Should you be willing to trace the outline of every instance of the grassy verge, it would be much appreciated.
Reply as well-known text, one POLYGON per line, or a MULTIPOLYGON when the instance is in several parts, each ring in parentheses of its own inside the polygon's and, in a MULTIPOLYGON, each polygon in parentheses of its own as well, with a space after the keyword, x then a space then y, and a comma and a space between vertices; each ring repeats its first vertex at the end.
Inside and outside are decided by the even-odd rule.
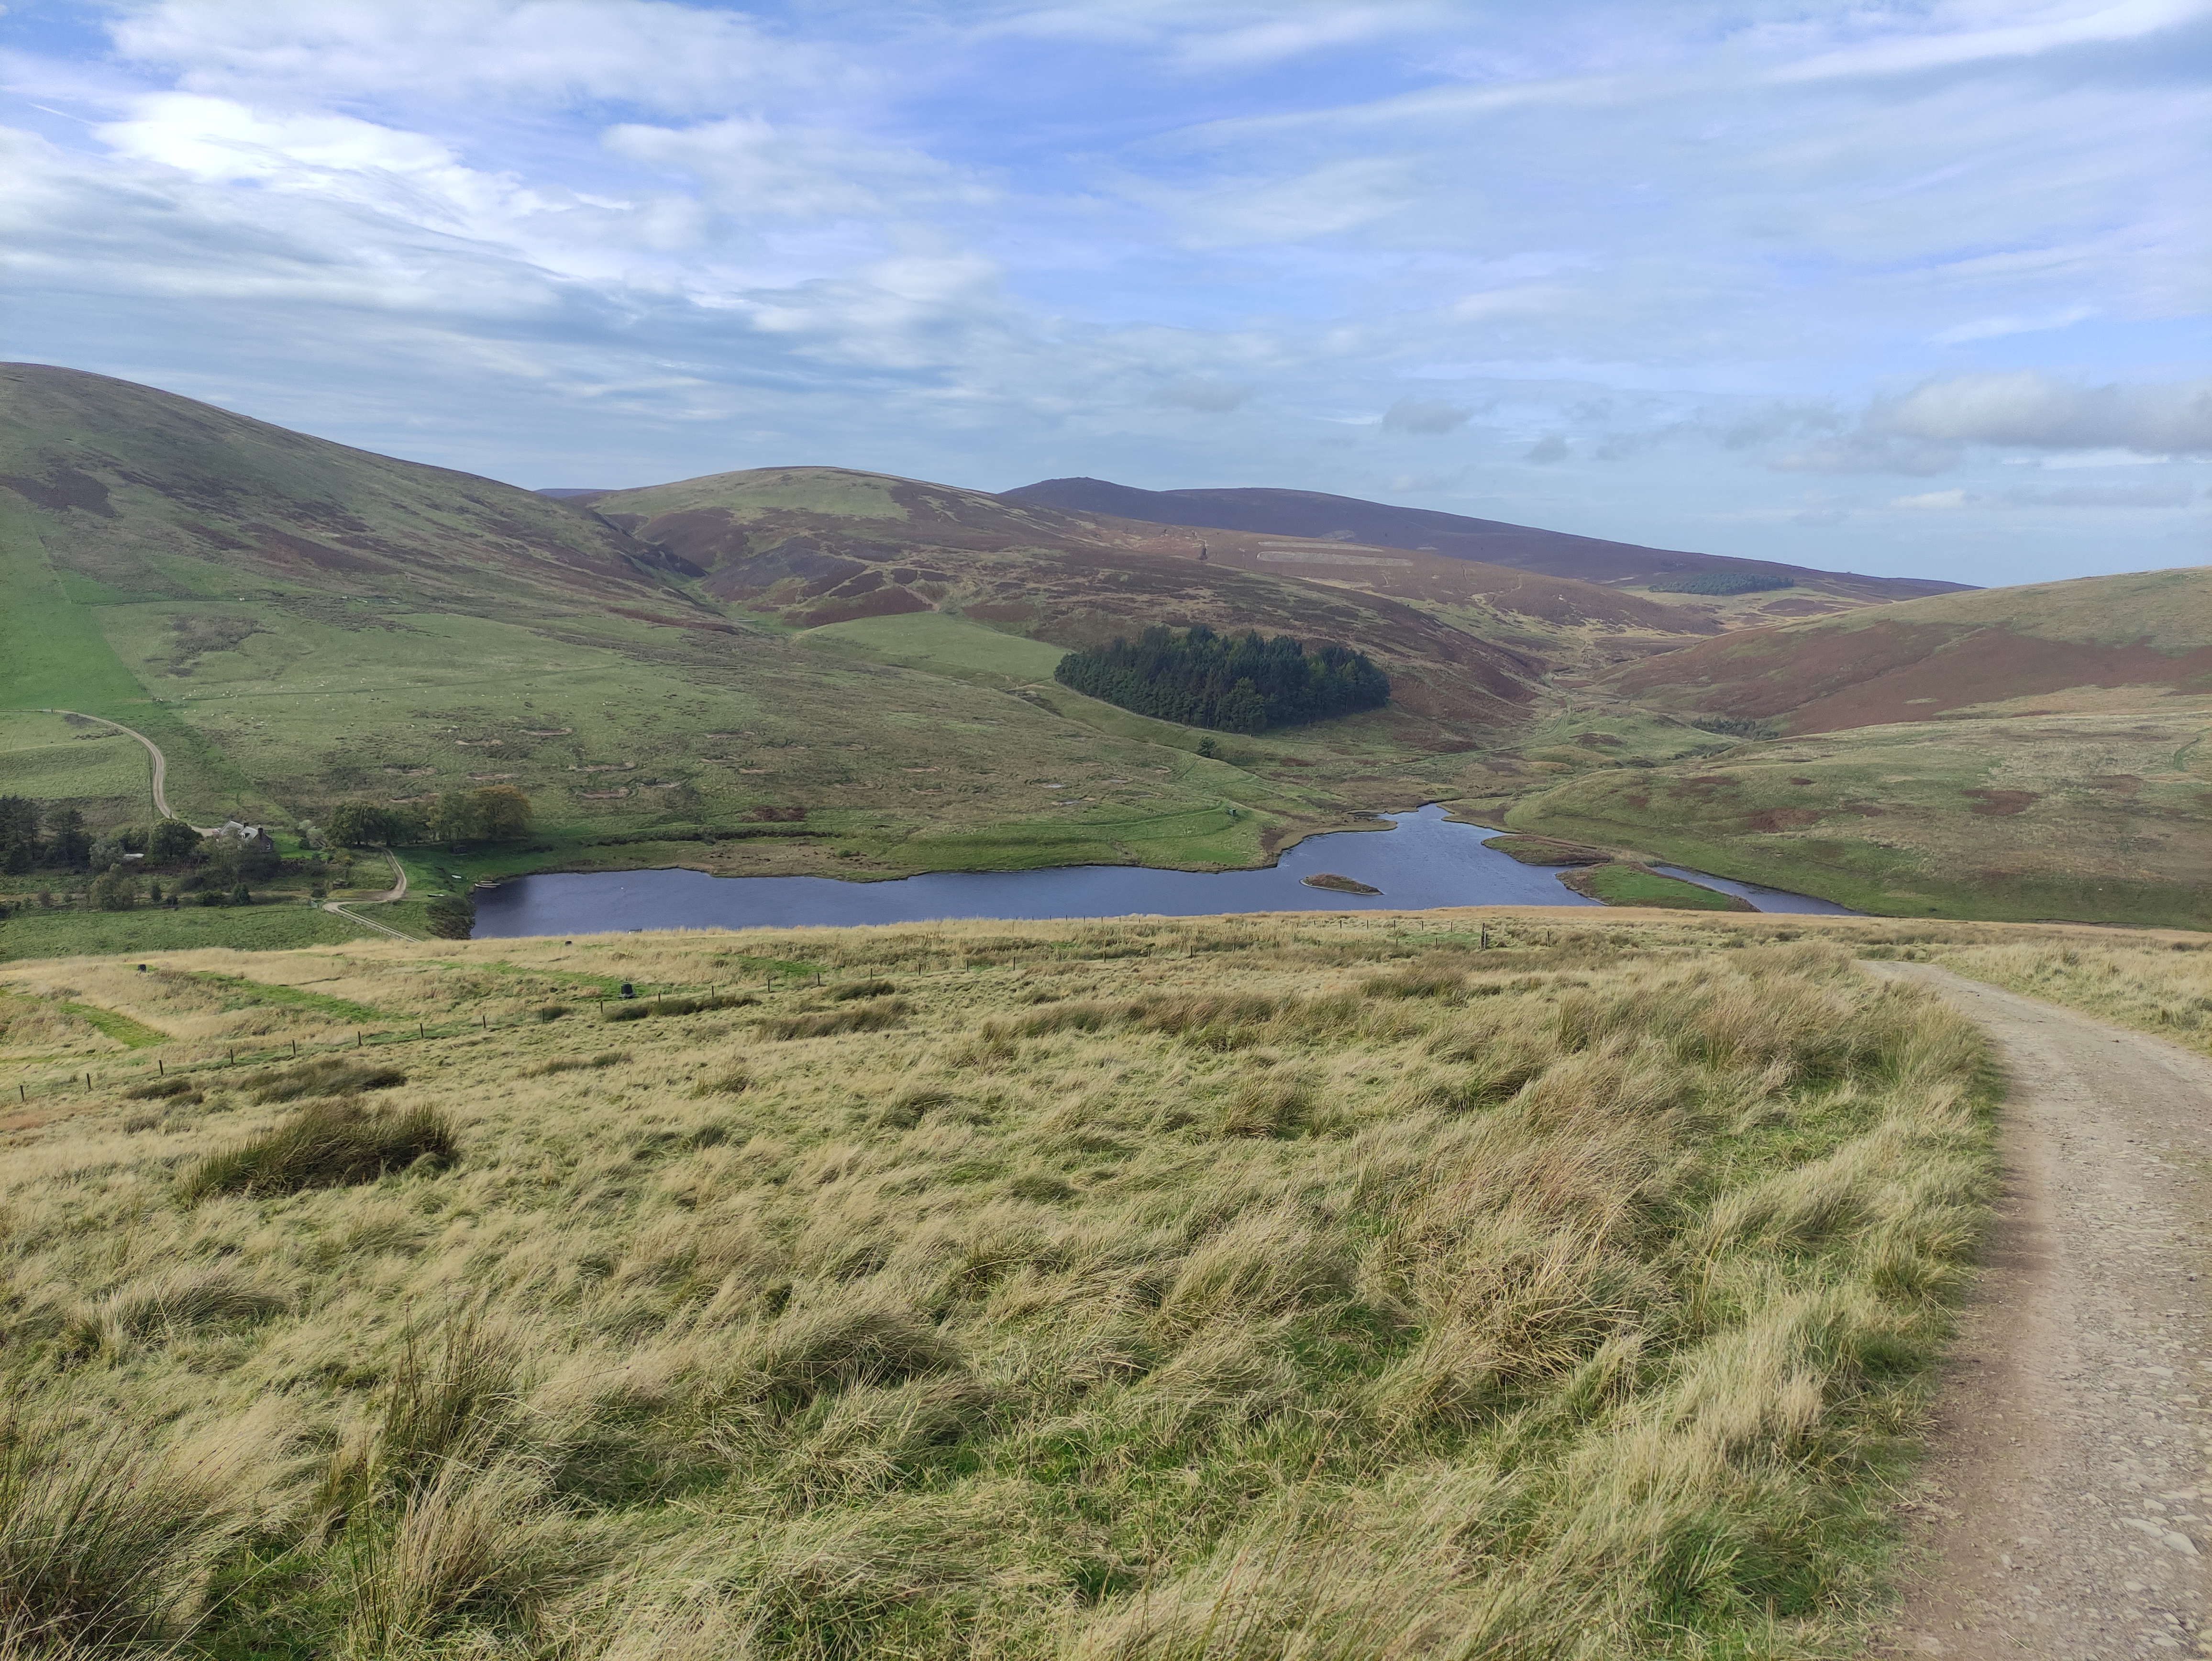
POLYGON ((1562 874, 1563 885, 1609 905, 1639 906, 1698 910, 1749 911, 1755 909, 1744 899, 1631 864, 1610 863, 1571 868, 1562 874))
POLYGON ((66 1012, 130 1050, 149 1048, 167 1043, 169 1035, 118 1013, 71 1001, 63 1006, 66 1012))
MULTIPOLYGON (((757 1005, 609 1028, 571 1013, 408 1044, 371 1110, 324 1095, 356 1057, 199 1074, 175 1096, 81 1094, 70 1117, 18 1129, 0 1178, 18 1492, 106 1519, 98 1532, 19 1521, 67 1574, 0 1552, 0 1603, 83 1643, 158 1639, 200 1656, 495 1651, 514 1656, 1066 1657, 1831 1655, 1879 1612, 1893 1492, 1991 1180, 1984 1058, 1972 1029, 1913 989, 1872 984, 1838 949, 1764 919, 1541 920, 1490 915, 1491 951, 1383 916, 1006 925, 324 948, 259 961, 256 977, 426 1021, 481 1008, 513 1016, 582 975, 702 987, 765 959, 821 964, 826 984, 762 988, 757 1005), (71 1602, 97 1551, 106 1597, 71 1602), (71 1433, 96 1414, 112 1442, 71 1433)), ((221 1008, 217 953, 131 970, 71 964, 71 986, 204 1049, 329 1023, 313 1007, 221 1008)), ((32 998, 57 984, 27 967, 9 983, 32 998)))
POLYGON ((2203 947, 2183 942, 2106 943, 2078 940, 1966 947, 1922 946, 1898 953, 1937 961, 1966 975, 2154 1034, 2212 1055, 2212 957, 2203 947))

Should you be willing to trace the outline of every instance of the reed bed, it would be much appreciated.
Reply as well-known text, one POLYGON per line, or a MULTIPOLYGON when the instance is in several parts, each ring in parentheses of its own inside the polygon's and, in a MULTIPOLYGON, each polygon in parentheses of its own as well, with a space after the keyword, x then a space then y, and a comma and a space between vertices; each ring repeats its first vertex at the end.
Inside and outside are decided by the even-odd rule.
MULTIPOLYGON (((1818 932, 1706 922, 1502 927, 1479 939, 1392 920, 1322 916, 466 943, 283 954, 253 970, 419 1019, 492 1003, 515 1022, 409 1046, 400 1084, 324 1098, 216 1068, 174 1098, 92 1097, 77 1113, 14 1130, 0 1173, 0 1350, 14 1405, 0 1432, 0 1654, 149 1648, 204 1656, 735 1658, 1748 1657, 1843 1653, 1881 1609, 1889 1507, 1990 1192, 1990 1083, 1977 1034, 1913 988, 1875 984, 1818 932), (745 952, 817 964, 821 983, 748 986, 757 1003, 624 1025, 617 1052, 596 1019, 532 1015, 586 974, 727 989, 745 952), (316 1165, 331 1181, 214 1181, 207 1172, 281 1166, 315 1115, 378 1128, 437 1123, 436 1148, 316 1165)), ((150 967, 100 984, 158 1027, 165 986, 208 983, 150 967)), ((40 967, 83 996, 92 970, 40 967)))

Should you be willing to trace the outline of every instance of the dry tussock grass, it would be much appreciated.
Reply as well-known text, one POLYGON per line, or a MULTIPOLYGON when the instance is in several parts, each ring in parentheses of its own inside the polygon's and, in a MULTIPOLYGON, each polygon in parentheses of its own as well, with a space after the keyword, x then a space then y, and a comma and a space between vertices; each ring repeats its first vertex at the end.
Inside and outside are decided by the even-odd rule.
MULTIPOLYGON (((481 1004, 516 1025, 410 1046, 383 1116, 344 1097, 258 1103, 245 1071, 207 1070, 139 1131, 119 1091, 71 1119, 19 1132, 0 1179, 0 1343, 21 1408, 0 1444, 0 1646, 164 1643, 208 1654, 1112 1658, 1818 1654, 1847 1642, 1875 1593, 1884 1508, 1988 1190, 1987 1103, 1974 1033, 1911 988, 1875 985, 1834 945, 1700 922, 1526 932, 1492 953, 1374 920, 1308 917, 444 945, 287 954, 255 971, 424 1020, 481 1004), (763 1007, 626 1025, 617 1052, 532 1013, 587 975, 728 989, 744 951, 821 964, 822 985, 748 989, 763 1007), (297 1140, 301 1114, 449 1119, 452 1159, 380 1159, 336 1185, 208 1182, 210 1159, 297 1140)), ((207 982, 131 971, 129 1013, 169 1028, 207 982)))
POLYGON ((2081 939, 1964 947, 1921 947, 1905 955, 1933 959, 1966 974, 2157 1034, 2207 1054, 2212 1054, 2212 943, 2185 939, 2111 940, 2093 943, 2081 939))

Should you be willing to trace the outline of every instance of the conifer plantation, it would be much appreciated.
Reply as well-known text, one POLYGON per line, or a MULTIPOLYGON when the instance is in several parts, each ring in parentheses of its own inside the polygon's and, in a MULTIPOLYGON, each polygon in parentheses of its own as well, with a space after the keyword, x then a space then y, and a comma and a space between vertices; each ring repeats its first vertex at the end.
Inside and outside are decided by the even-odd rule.
POLYGON ((1265 640, 1255 631, 1232 637, 1195 624, 1180 636, 1164 627, 1147 628, 1134 642, 1119 637, 1103 649, 1069 654, 1055 669, 1055 679, 1072 689, 1139 714, 1180 723, 1248 734, 1379 708, 1389 700, 1389 678, 1363 654, 1334 644, 1307 651, 1297 639, 1281 636, 1265 640))

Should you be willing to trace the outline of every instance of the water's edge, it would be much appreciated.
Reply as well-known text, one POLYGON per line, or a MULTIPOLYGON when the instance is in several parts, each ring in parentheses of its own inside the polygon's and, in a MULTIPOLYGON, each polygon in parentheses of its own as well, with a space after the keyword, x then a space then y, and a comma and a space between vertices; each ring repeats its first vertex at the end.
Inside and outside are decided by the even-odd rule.
MULTIPOLYGON (((1297 910, 1418 910, 1482 904, 1584 906, 1597 903, 1560 886, 1553 868, 1526 867, 1480 843, 1498 830, 1449 818, 1431 803, 1411 812, 1377 815, 1391 827, 1385 835, 1366 828, 1311 835, 1280 852, 1273 866, 1212 873, 1175 871, 1138 866, 1085 866, 998 873, 933 873, 894 879, 855 881, 819 877, 719 877, 684 867, 580 873, 536 873, 508 880, 479 894, 476 936, 481 939, 667 928, 845 926, 956 919, 1029 920, 1297 910), (1313 888, 1304 879, 1325 873, 1347 877, 1380 891, 1370 897, 1313 888)), ((1720 891, 1741 894, 1761 910, 1849 914, 1826 901, 1670 870, 1720 891)))

